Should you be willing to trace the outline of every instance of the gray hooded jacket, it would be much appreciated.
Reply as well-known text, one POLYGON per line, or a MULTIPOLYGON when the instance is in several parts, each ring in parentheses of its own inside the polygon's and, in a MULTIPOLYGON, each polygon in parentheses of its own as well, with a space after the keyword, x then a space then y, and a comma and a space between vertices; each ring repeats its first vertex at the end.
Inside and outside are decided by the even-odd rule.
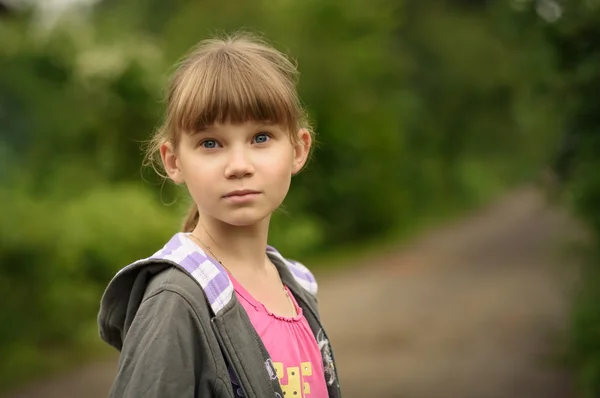
MULTIPOLYGON (((119 271, 109 284, 102 298, 98 321, 101 338, 120 351, 118 372, 109 397, 189 398, 196 397, 206 398, 219 397, 280 398, 284 396, 272 362, 267 351, 234 293, 233 285, 223 267, 211 259, 182 233, 178 233, 159 251, 149 258, 137 261, 119 271)), ((283 281, 295 296, 315 336, 321 351, 328 390, 330 398, 341 398, 337 372, 330 344, 319 318, 316 296, 317 284, 311 272, 301 264, 284 259, 273 247, 267 247, 267 255, 277 268, 283 281)))

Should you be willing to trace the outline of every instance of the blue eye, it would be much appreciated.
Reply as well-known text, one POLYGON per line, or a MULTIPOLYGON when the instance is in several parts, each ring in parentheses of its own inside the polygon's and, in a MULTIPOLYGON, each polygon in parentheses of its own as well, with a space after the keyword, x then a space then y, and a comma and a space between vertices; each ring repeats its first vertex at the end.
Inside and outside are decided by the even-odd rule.
POLYGON ((267 142, 270 138, 270 136, 266 133, 260 133, 254 137, 254 141, 259 144, 267 142))
POLYGON ((200 145, 201 146, 207 149, 213 149, 217 147, 218 145, 216 141, 214 140, 205 140, 201 142, 200 145))

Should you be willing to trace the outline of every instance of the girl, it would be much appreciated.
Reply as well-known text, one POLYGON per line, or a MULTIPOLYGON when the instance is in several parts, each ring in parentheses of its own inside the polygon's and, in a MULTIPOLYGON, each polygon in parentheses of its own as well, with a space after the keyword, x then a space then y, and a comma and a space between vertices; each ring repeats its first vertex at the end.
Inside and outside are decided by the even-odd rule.
POLYGON ((317 284, 311 272, 301 264, 286 259, 275 249, 267 245, 270 216, 280 205, 287 194, 292 176, 302 169, 308 157, 312 139, 295 87, 296 68, 285 56, 263 42, 243 34, 226 38, 203 41, 179 65, 170 83, 165 121, 149 145, 149 159, 159 159, 167 177, 177 184, 185 184, 194 202, 182 232, 175 234, 165 246, 149 258, 137 261, 121 270, 109 284, 103 296, 98 320, 101 338, 120 351, 118 371, 110 397, 259 397, 341 398, 336 369, 328 338, 321 325, 316 300, 317 284))

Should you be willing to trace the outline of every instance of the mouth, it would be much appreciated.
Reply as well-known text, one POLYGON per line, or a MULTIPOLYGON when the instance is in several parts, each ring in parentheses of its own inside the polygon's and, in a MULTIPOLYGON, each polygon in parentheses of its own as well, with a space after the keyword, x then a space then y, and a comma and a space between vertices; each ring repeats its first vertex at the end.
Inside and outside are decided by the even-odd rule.
POLYGON ((259 191, 246 189, 244 190, 240 190, 232 191, 223 196, 225 198, 243 197, 255 195, 262 193, 259 191))

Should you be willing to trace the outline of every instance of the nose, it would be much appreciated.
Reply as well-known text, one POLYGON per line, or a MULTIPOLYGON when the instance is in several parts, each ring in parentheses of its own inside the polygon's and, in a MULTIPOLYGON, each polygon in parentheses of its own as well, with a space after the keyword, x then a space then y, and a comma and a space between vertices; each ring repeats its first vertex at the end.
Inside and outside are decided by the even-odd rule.
POLYGON ((243 148, 231 148, 227 164, 225 170, 225 177, 229 179, 236 178, 242 178, 250 176, 254 173, 254 167, 249 156, 249 153, 243 148))

